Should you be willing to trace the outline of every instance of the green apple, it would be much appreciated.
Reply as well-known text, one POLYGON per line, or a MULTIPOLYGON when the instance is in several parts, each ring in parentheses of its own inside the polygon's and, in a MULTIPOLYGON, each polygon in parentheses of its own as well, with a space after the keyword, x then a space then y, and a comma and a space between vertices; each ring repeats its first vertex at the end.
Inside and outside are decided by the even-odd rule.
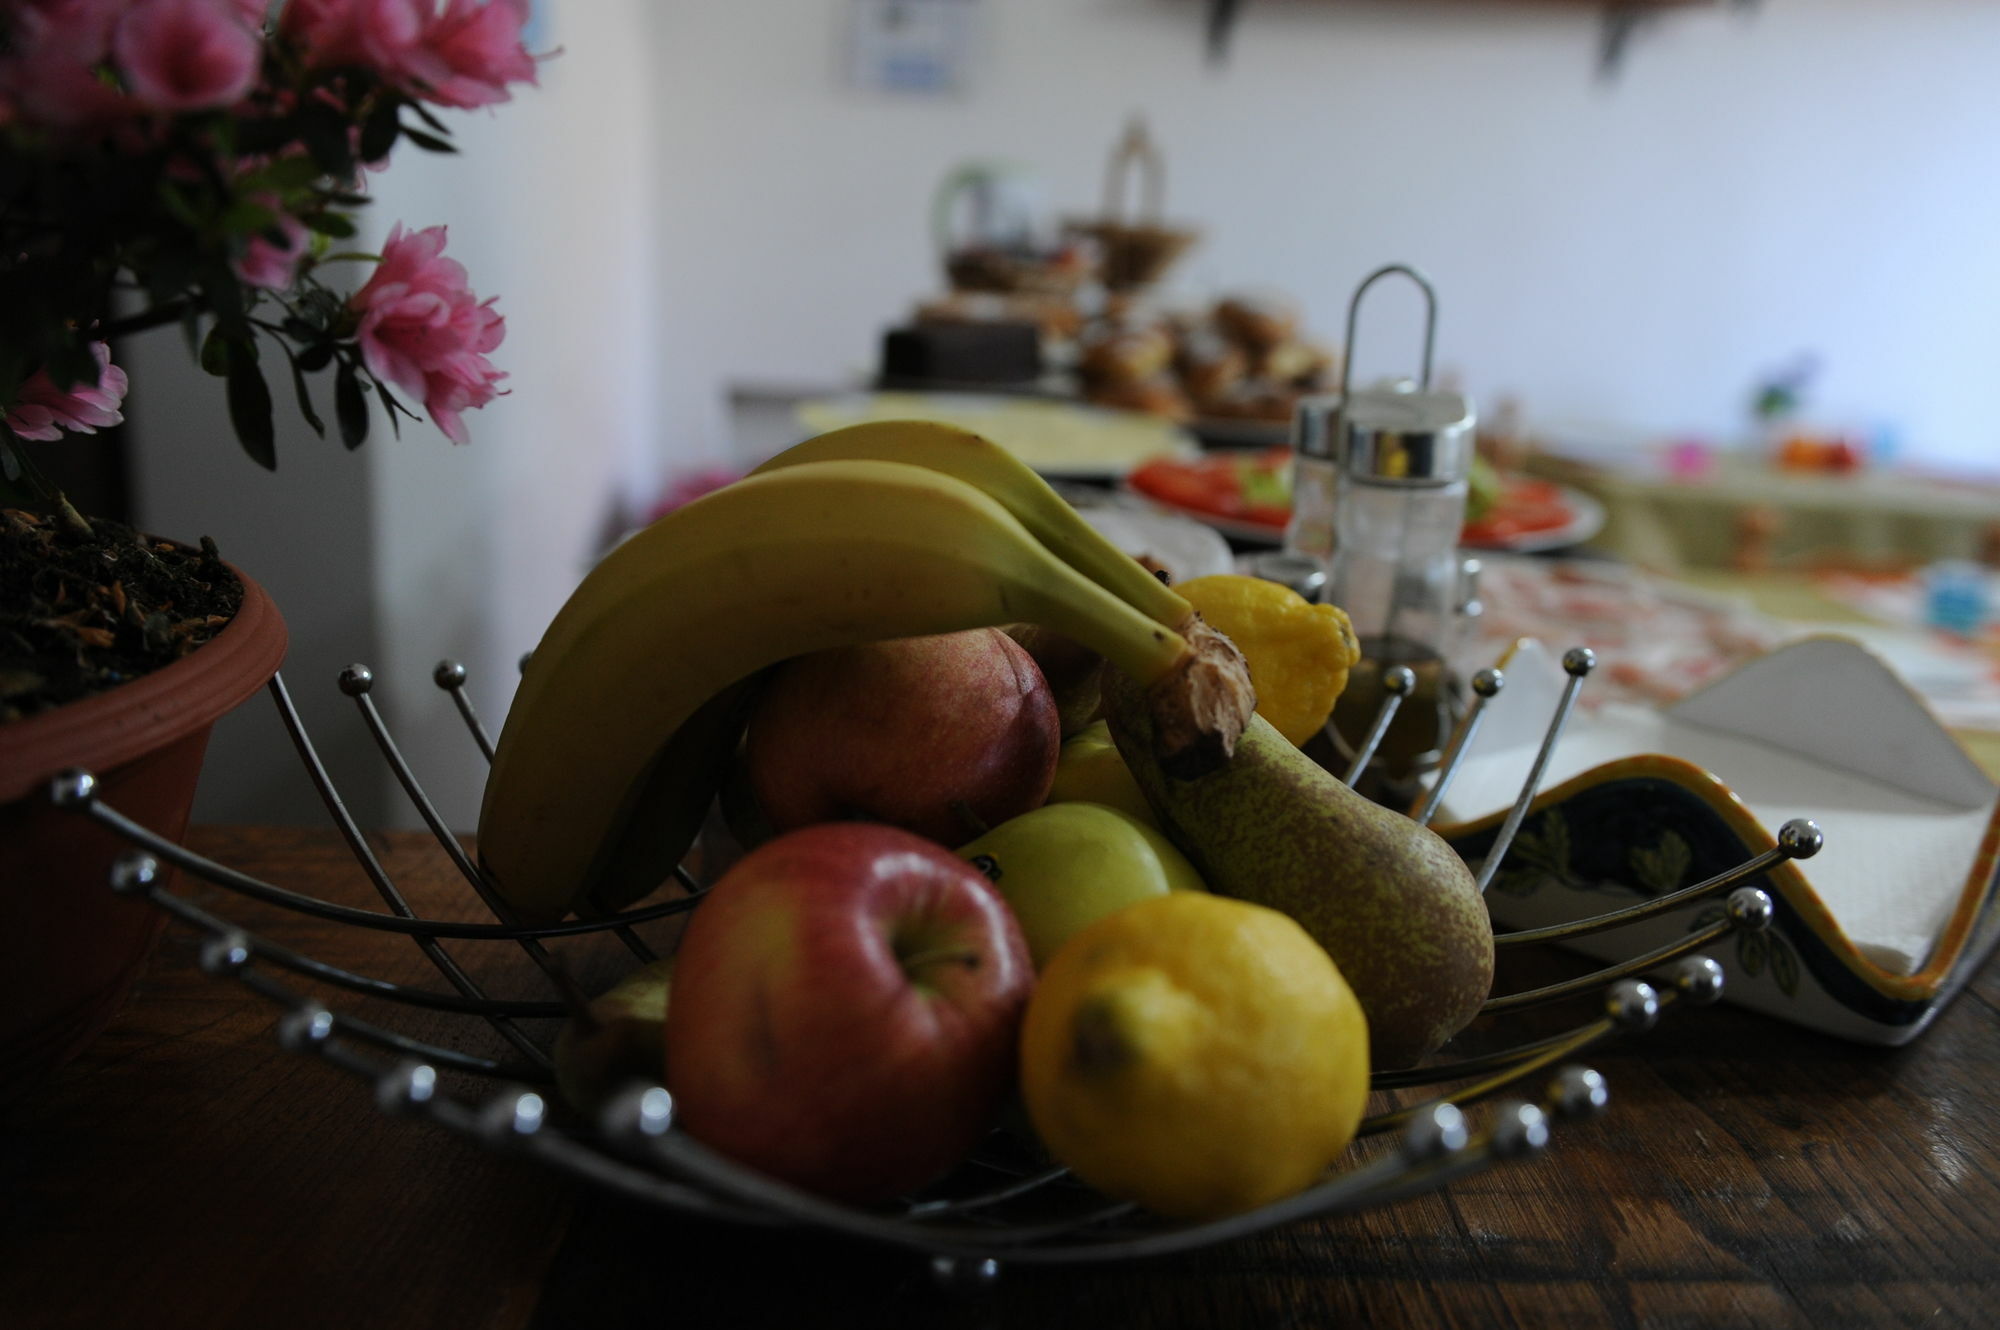
POLYGON ((578 1011, 558 1034, 553 1051, 556 1080, 565 1099, 580 1112, 596 1113, 625 1082, 636 1080, 658 1085, 664 1080, 664 1028, 674 961, 670 957, 649 964, 629 974, 578 1011))
POLYGON ((957 851, 986 874, 1012 909, 1038 970, 1079 929, 1116 909, 1172 890, 1205 890, 1193 866, 1163 834, 1118 808, 1087 802, 1051 803, 1006 821, 957 851))
POLYGON ((1047 803, 1089 802, 1116 808, 1157 831, 1159 824, 1142 791, 1112 741, 1106 721, 1097 721, 1063 741, 1047 803))

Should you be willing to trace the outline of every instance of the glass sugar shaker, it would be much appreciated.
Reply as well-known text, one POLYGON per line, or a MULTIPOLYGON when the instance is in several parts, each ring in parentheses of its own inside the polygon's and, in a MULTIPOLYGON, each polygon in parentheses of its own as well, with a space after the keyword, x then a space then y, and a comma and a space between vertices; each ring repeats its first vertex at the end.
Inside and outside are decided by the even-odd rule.
POLYGON ((1302 422, 1301 440, 1326 438, 1334 489, 1327 598, 1350 615, 1362 653, 1334 710, 1330 731, 1335 749, 1348 759, 1368 734, 1385 694, 1385 674, 1400 665, 1416 676, 1366 773, 1365 789, 1391 802, 1415 792, 1414 779, 1436 764, 1463 707, 1462 689, 1450 669, 1467 602, 1466 569, 1458 548, 1474 446, 1475 413, 1466 396, 1429 388, 1437 304, 1431 282, 1414 268, 1398 264, 1375 270, 1356 289, 1348 311, 1345 367, 1340 395, 1318 408, 1320 418, 1302 422), (1363 295, 1380 279, 1395 274, 1409 277, 1425 294, 1426 312, 1421 376, 1357 390, 1351 387, 1356 318, 1363 295))

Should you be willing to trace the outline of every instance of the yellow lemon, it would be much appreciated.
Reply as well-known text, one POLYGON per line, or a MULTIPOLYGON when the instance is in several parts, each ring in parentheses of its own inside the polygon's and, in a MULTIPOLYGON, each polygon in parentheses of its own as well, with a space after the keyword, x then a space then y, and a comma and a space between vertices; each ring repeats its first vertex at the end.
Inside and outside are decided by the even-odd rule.
POLYGON ((1347 614, 1334 605, 1311 603, 1283 584, 1240 574, 1215 574, 1179 584, 1174 588, 1212 625, 1229 637, 1244 654, 1256 696, 1256 710, 1294 745, 1301 745, 1325 724, 1347 680, 1349 669, 1359 657, 1359 646, 1347 614))
POLYGON ((1158 821, 1145 796, 1110 737, 1108 723, 1100 719, 1063 741, 1047 803, 1088 802, 1114 807, 1158 831, 1158 821))
POLYGON ((1290 917, 1265 907, 1204 893, 1174 892, 1126 906, 1083 928, 1060 948, 1040 977, 1025 1019, 1021 1048, 1022 1091, 1033 1126, 1055 1157, 1100 1191, 1173 1217, 1199 1219, 1241 1212, 1310 1186, 1352 1141, 1369 1091, 1369 1035, 1360 1005, 1329 956, 1290 917))

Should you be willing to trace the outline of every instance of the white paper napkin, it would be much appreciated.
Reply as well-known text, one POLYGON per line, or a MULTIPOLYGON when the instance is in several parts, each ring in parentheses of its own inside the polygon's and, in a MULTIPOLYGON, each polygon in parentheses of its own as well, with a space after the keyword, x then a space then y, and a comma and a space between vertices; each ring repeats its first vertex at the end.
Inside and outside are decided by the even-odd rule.
MULTIPOLYGON (((2000 792, 1886 667, 1857 644, 1824 638, 1779 649, 1662 712, 1622 704, 1573 721, 1552 756, 1543 789, 1621 757, 1657 752, 1681 758, 1717 775, 1772 834, 1788 818, 1810 817, 1823 829, 1825 848, 1798 868, 1841 928, 1866 956, 1894 974, 1919 971, 1961 897, 2000 792)), ((1507 664, 1507 684, 1454 779, 1438 824, 1479 818, 1510 806, 1527 774, 1564 679, 1549 653, 1533 643, 1507 664)))

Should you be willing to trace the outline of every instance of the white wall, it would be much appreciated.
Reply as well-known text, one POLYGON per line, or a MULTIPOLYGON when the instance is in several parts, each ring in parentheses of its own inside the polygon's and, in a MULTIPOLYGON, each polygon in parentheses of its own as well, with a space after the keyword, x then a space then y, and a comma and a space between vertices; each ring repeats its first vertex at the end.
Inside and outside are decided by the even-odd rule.
MULTIPOLYGON (((444 222, 478 292, 500 296, 512 395, 469 417, 474 443, 455 449, 427 425, 376 435, 357 455, 289 426, 275 478, 235 454, 216 385, 190 369, 168 331, 132 359, 140 522, 167 535, 209 534, 275 593, 295 633, 287 674, 365 823, 412 822, 331 681, 352 660, 375 667, 380 701, 454 827, 472 825, 481 770, 429 671, 445 655, 473 666, 477 704, 497 724, 514 670, 598 546, 609 514, 653 494, 665 472, 727 455, 726 384, 754 380, 836 382, 869 369, 881 331, 939 283, 926 222, 934 185, 958 161, 997 155, 1035 164, 1058 205, 1094 209, 1105 155, 1129 113, 1144 111, 1169 158, 1169 210, 1208 229, 1180 276, 1193 294, 1260 285, 1291 291, 1330 338, 1355 280, 1388 259, 1423 264, 1444 295, 1439 357, 1483 400, 1518 393, 1535 421, 1588 418, 1642 430, 1732 429, 1753 376, 1810 347, 1827 359, 1819 403, 1842 423, 1898 422, 1909 454, 1967 465, 2000 461, 1990 396, 2000 344, 2000 6, 1964 0, 1766 0, 1757 12, 1676 11, 1639 38, 1617 83, 1595 81, 1596 18, 1577 9, 1252 0, 1222 70, 1201 59, 1201 6, 1189 0, 980 0, 988 37, 973 93, 943 102, 861 94, 839 79, 840 0, 564 0, 548 6, 542 86, 493 111, 454 118, 464 156, 439 160, 408 149, 378 184, 377 224, 444 222)), ((317 822, 320 817, 261 703, 224 723, 196 817, 317 822)), ((1387 294, 1364 326, 1363 374, 1411 364, 1408 300, 1387 294)))
MULTIPOLYGON (((289 383, 273 379, 278 410, 278 470, 267 473, 243 455, 230 430, 221 382, 194 370, 179 329, 170 326, 121 343, 120 356, 132 383, 126 402, 137 522, 145 530, 186 541, 212 535, 224 557, 266 588, 286 621, 291 641, 283 669, 286 685, 330 774, 356 814, 372 826, 385 820, 389 806, 372 744, 334 681, 345 665, 377 658, 382 625, 373 612, 377 523, 368 500, 365 465, 334 441, 321 441, 291 412, 289 383)), ((321 805, 271 703, 260 695, 219 722, 211 738, 195 810, 197 820, 324 823, 321 805)))
POLYGON ((652 218, 654 71, 647 57, 648 0, 550 4, 538 35, 560 54, 540 64, 538 89, 518 89, 509 104, 452 120, 458 156, 428 157, 407 145, 376 185, 373 226, 448 224, 448 253, 463 263, 479 296, 498 295, 508 334, 491 359, 509 373, 504 397, 465 417, 473 442, 457 449, 427 425, 371 441, 371 492, 378 528, 377 614, 385 620, 380 677, 395 679, 396 729, 422 779, 453 827, 473 826, 485 769, 453 709, 429 681, 439 658, 458 658, 470 669, 472 698, 495 734, 516 680, 516 662, 537 640, 622 513, 659 486, 654 369, 659 360, 652 218))
MULTIPOLYGON (((1105 156, 1129 112, 1143 111, 1168 158, 1168 210, 1205 227, 1209 238, 1179 272, 1193 294, 1260 285, 1294 292, 1321 334, 1337 341, 1347 296, 1360 276, 1386 260, 1417 262, 1438 282, 1444 308, 1438 357, 1483 401, 1516 393, 1534 421, 1589 419, 1640 430, 1725 432, 1739 427, 1752 379, 1811 348, 1826 364, 1815 400, 1831 424, 1895 423, 1910 456, 2000 467, 2000 431, 1989 403, 2000 334, 2000 7, 1964 0, 1766 0, 1754 10, 1673 11, 1638 36, 1615 83, 1595 79, 1597 17, 1572 6, 1248 2, 1223 69, 1201 60, 1201 6, 1157 0, 979 0, 989 38, 976 90, 961 100, 894 99, 842 87, 834 56, 848 7, 829 0, 754 3, 671 5, 656 58, 668 192, 661 302, 690 339, 676 381, 710 392, 723 380, 833 381, 871 365, 879 332, 939 284, 925 226, 932 188, 956 161, 994 155, 1034 164, 1061 206, 1095 209, 1105 156)), ((1385 288, 1380 321, 1364 319, 1362 373, 1413 365, 1411 326, 1385 288)), ((662 444, 698 454, 713 446, 712 423, 684 402, 662 444)))
MULTIPOLYGON (((193 370, 174 330, 152 334, 130 353, 139 523, 174 536, 213 533, 228 556, 270 588, 294 635, 284 672, 353 809, 366 826, 418 824, 333 680, 348 663, 367 663, 378 678, 374 695, 412 766, 453 828, 474 825, 484 767, 449 702, 430 682, 436 661, 454 656, 471 668, 474 701, 494 729, 512 692, 517 657, 531 646, 603 541, 608 515, 658 487, 653 370, 659 360, 650 218, 653 208, 648 0, 592 0, 552 6, 541 33, 562 55, 540 66, 541 85, 492 110, 451 117, 460 155, 434 158, 403 143, 389 171, 375 178, 364 240, 379 243, 392 223, 449 225, 448 254, 465 264, 475 292, 498 296, 508 335, 492 359, 510 374, 509 395, 466 417, 473 443, 457 449, 425 420, 394 437, 378 410, 369 441, 352 455, 297 423, 279 380, 280 468, 269 476, 242 457, 229 436, 220 383, 193 370)), ((325 818, 267 707, 258 703, 224 720, 204 774, 196 819, 322 823, 325 818)), ((320 376, 321 413, 330 420, 330 376, 320 376)))

